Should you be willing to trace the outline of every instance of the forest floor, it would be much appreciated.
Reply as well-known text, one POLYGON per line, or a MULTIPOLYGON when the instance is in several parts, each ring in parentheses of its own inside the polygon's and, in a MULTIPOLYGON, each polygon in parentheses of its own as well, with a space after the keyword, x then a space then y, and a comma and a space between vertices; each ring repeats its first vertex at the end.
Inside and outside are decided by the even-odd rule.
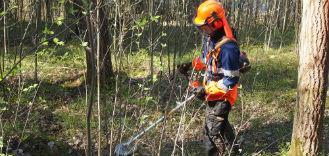
MULTIPOLYGON (((1 125, 3 135, 2 152, 17 153, 21 155, 84 155, 86 144, 86 117, 85 60, 84 49, 77 44, 71 43, 61 47, 49 48, 38 53, 38 65, 39 81, 33 81, 34 63, 34 57, 30 54, 22 63, 22 67, 15 69, 14 73, 6 80, 7 88, 2 88, 9 99, 0 99, 1 125)), ((237 141, 244 155, 286 155, 291 137, 293 117, 293 111, 296 101, 297 71, 297 57, 293 45, 275 49, 264 50, 261 46, 249 46, 241 46, 241 49, 247 51, 253 67, 250 72, 242 76, 239 95, 239 99, 231 111, 229 119, 231 123, 236 129, 237 141)), ((109 154, 120 141, 124 142, 133 134, 150 123, 175 106, 175 101, 181 101, 186 93, 187 79, 182 75, 172 71, 168 73, 168 63, 164 63, 169 57, 154 55, 154 75, 149 77, 150 65, 150 57, 145 49, 139 52, 123 56, 120 63, 114 58, 116 75, 106 93, 107 100, 103 107, 103 115, 102 136, 104 155, 109 154), (108 142, 112 138, 113 142, 108 142)), ((174 153, 178 155, 182 152, 186 155, 204 155, 204 148, 202 142, 202 132, 204 116, 204 106, 201 101, 195 100, 176 113, 163 124, 154 129, 137 142, 138 149, 135 155, 153 155, 160 151, 161 155, 170 155, 174 153)), ((324 124, 325 132, 324 145, 329 145, 329 104, 327 100, 324 124)), ((97 108, 95 104, 92 123, 94 141, 96 141, 97 125, 97 108)), ((181 62, 186 62, 194 57, 196 52, 187 52, 179 56, 181 62)), ((329 147, 325 147, 325 153, 329 153, 329 147)), ((7 56, 13 60, 13 56, 7 56)))

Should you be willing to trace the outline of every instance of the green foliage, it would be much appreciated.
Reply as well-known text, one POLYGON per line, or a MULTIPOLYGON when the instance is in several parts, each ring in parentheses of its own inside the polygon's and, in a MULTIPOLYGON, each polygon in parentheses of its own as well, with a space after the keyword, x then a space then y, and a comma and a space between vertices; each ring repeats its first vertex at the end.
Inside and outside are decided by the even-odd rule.
MULTIPOLYGON (((0 112, 2 112, 8 110, 7 105, 8 104, 1 96, 0 99, 0 112)), ((1 150, 1 146, 0 148, 1 150)), ((1 142, 0 141, 0 143, 1 143, 1 142)))
POLYGON ((83 42, 82 41, 81 46, 86 47, 88 46, 88 42, 83 42))
POLYGON ((149 115, 142 115, 139 120, 140 120, 140 124, 142 125, 145 124, 149 117, 149 115))
POLYGON ((15 66, 10 74, 10 76, 13 76, 18 75, 16 74, 21 72, 21 68, 17 66, 15 66))
POLYGON ((1 17, 5 15, 5 11, 1 11, 0 14, 1 17))
POLYGON ((0 140, 0 148, 1 150, 4 146, 3 145, 3 137, 1 135, 0 140))
POLYGON ((136 26, 135 24, 136 29, 137 28, 139 28, 143 29, 148 22, 148 19, 145 17, 142 18, 135 21, 136 26))
POLYGON ((35 89, 38 85, 39 84, 35 84, 31 85, 23 89, 22 92, 31 92, 32 90, 36 90, 35 89))
POLYGON ((58 38, 54 38, 53 41, 56 45, 63 46, 64 44, 64 42, 59 40, 58 38))
POLYGON ((61 26, 63 24, 64 18, 63 16, 60 16, 55 19, 55 23, 59 26, 61 26))
POLYGON ((159 15, 155 15, 155 16, 150 15, 150 20, 156 22, 156 24, 159 20, 160 16, 159 15))
POLYGON ((54 33, 54 31, 50 30, 47 26, 43 28, 45 29, 42 31, 43 34, 48 35, 53 35, 54 33))
POLYGON ((71 0, 59 0, 60 5, 61 4, 64 4, 69 1, 71 0))
MULTIPOLYGON (((145 16, 144 16, 141 18, 135 21, 135 24, 133 28, 142 29, 144 29, 147 24, 151 23, 149 22, 153 22, 157 23, 159 20, 161 16, 157 15, 149 15, 149 17, 145 16)), ((142 34, 136 34, 139 36, 142 34)))
POLYGON ((280 153, 279 151, 278 155, 282 156, 286 156, 290 155, 288 154, 290 146, 290 142, 284 142, 279 145, 280 153))

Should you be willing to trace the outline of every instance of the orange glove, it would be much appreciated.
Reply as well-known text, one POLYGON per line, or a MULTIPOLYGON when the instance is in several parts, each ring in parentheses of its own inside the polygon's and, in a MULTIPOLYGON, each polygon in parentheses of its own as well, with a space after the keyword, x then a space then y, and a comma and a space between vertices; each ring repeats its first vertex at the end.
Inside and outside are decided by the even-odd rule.
POLYGON ((206 95, 204 90, 204 86, 203 88, 199 83, 199 81, 195 80, 196 81, 191 81, 189 84, 189 86, 191 90, 196 96, 198 99, 203 100, 205 99, 205 95, 206 95))
POLYGON ((195 71, 199 71, 207 69, 206 68, 205 64, 203 63, 200 57, 197 57, 193 59, 192 63, 192 67, 193 67, 195 71))
POLYGON ((200 86, 199 81, 197 80, 193 80, 195 81, 190 81, 189 83, 189 87, 194 88, 196 88, 200 86))

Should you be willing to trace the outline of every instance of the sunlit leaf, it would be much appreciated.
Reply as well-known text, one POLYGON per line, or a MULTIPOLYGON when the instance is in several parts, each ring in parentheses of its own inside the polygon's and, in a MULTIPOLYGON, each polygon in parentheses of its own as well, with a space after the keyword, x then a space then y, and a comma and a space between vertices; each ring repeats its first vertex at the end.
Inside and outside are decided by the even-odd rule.
POLYGON ((165 37, 166 36, 168 35, 164 32, 162 32, 161 36, 165 37))
POLYGON ((152 77, 152 81, 155 82, 158 80, 157 77, 157 75, 153 75, 152 77))
POLYGON ((65 17, 61 16, 57 18, 56 17, 55 23, 59 26, 61 26, 63 23, 64 18, 65 17))
POLYGON ((1 135, 0 140, 0 149, 2 149, 4 144, 3 143, 3 137, 1 135))
POLYGON ((144 19, 139 19, 135 22, 137 26, 137 27, 142 28, 148 23, 148 21, 146 17, 142 18, 144 19))
POLYGON ((0 98, 0 104, 2 105, 3 104, 7 104, 7 102, 2 98, 0 98))
POLYGON ((19 7, 17 5, 13 5, 10 9, 17 9, 19 7))
POLYGON ((88 46, 88 42, 83 42, 80 44, 84 47, 87 47, 88 46))
POLYGON ((47 27, 46 26, 42 32, 45 34, 52 35, 55 33, 47 27))
POLYGON ((142 115, 140 118, 140 124, 144 124, 146 120, 149 116, 150 115, 142 115))
POLYGON ((135 34, 138 36, 139 37, 143 34, 141 33, 135 34))
POLYGON ((54 38, 53 41, 56 45, 63 46, 64 44, 64 42, 59 40, 58 38, 54 38))
POLYGON ((44 41, 43 43, 42 41, 42 45, 46 46, 50 43, 48 41, 44 41))
POLYGON ((158 19, 161 17, 158 15, 156 16, 151 16, 151 21, 158 22, 158 19))

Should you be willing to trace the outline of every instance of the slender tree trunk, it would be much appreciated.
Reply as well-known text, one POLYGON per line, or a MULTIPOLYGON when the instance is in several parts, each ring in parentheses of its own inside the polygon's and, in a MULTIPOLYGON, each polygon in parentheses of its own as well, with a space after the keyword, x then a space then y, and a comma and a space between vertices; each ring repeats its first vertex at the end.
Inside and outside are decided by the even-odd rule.
POLYGON ((297 32, 298 32, 300 24, 301 14, 301 0, 295 0, 295 11, 294 15, 296 16, 294 16, 295 22, 295 27, 298 28, 297 32))
MULTIPOLYGON (((40 0, 35 0, 36 5, 35 6, 36 11, 35 13, 36 17, 35 30, 34 43, 36 47, 39 43, 39 33, 41 18, 41 4, 40 0)), ((35 67, 34 72, 34 80, 37 81, 38 81, 38 62, 37 51, 36 49, 34 56, 34 63, 35 67)))
MULTIPOLYGON (((101 129, 100 125, 102 112, 100 108, 102 103, 104 103, 105 96, 104 92, 107 85, 111 81, 109 81, 113 74, 111 59, 111 55, 109 47, 109 35, 108 20, 105 15, 105 6, 102 0, 92 0, 91 5, 95 8, 96 6, 96 14, 92 14, 88 17, 86 21, 87 23, 88 41, 90 48, 87 48, 86 52, 87 72, 87 83, 90 87, 90 92, 94 90, 96 83, 95 81, 97 80, 97 93, 98 115, 98 154, 101 155, 100 149, 101 147, 101 129), (95 60, 96 59, 96 64, 95 65, 95 60), (95 57, 96 54, 97 60, 95 57), (97 73, 94 71, 97 70, 97 73), (97 75, 95 78, 95 74, 97 75)), ((90 100, 87 115, 88 121, 90 125, 90 122, 93 100, 90 100)), ((91 154, 91 131, 89 126, 88 133, 89 140, 88 147, 88 153, 91 154)), ((95 93, 89 93, 93 95, 95 93)), ((90 97, 93 98, 93 96, 90 97)))
POLYGON ((281 24, 280 16, 281 17, 282 16, 281 11, 282 13, 281 8, 281 1, 283 0, 279 0, 276 7, 276 5, 273 7, 275 7, 274 10, 274 12, 273 12, 276 17, 275 24, 276 22, 275 26, 275 29, 279 28, 281 24))
POLYGON ((260 0, 255 0, 255 11, 254 9, 255 13, 254 16, 256 23, 255 21, 255 26, 257 26, 258 22, 256 21, 260 20, 258 18, 259 15, 258 15, 261 3, 260 4, 260 0))
MULTIPOLYGON (((295 14, 294 12, 295 18, 294 16, 295 36, 296 46, 298 46, 299 42, 299 36, 298 36, 300 33, 300 27, 301 11, 301 0, 295 0, 295 14)), ((297 49, 297 53, 299 52, 297 49)), ((298 49, 298 47, 295 48, 298 49)))
POLYGON ((7 24, 7 16, 9 11, 7 10, 8 4, 9 3, 5 1, 7 0, 3 0, 3 9, 5 13, 3 17, 3 44, 4 52, 2 60, 2 71, 1 73, 5 71, 6 66, 6 62, 5 62, 7 55, 8 51, 7 47, 8 49, 8 43, 9 43, 8 39, 7 24))
POLYGON ((96 40, 97 44, 96 49, 97 53, 96 57, 97 65, 97 99, 98 117, 98 156, 101 156, 101 144, 102 146, 101 139, 101 101, 102 103, 101 96, 101 88, 100 75, 101 77, 100 70, 100 65, 101 60, 100 55, 100 18, 100 0, 96 0, 96 36, 96 40))
POLYGON ((86 118, 87 128, 87 155, 90 156, 92 155, 93 150, 92 145, 91 126, 92 106, 93 108, 94 99, 95 79, 95 54, 94 56, 95 50, 93 42, 93 36, 92 33, 94 32, 90 20, 91 18, 89 14, 87 17, 86 15, 86 22, 88 30, 87 33, 87 37, 89 41, 92 41, 90 44, 90 49, 88 46, 86 49, 87 70, 87 87, 86 87, 88 92, 87 93, 88 97, 87 104, 88 105, 86 118))
POLYGON ((3 58, 4 60, 7 54, 7 34, 6 30, 7 31, 6 27, 7 23, 6 24, 7 20, 6 22, 7 14, 7 4, 5 0, 3 2, 3 8, 5 13, 3 17, 3 27, 4 25, 3 30, 3 38, 4 54, 4 58, 3 58))
MULTIPOLYGON (((5 59, 4 55, 5 57, 5 53, 2 53, 1 51, 0 56, 1 54, 0 61, 0 74, 1 78, 2 78, 4 70, 5 59)), ((5 6, 5 1, 1 1, 0 4, 1 10, 2 8, 5 12, 6 11, 5 6)), ((5 38, 5 34, 3 40, 4 41, 3 43, 4 49, 6 45, 5 38)), ((5 20, 6 14, 5 14, 3 19, 2 20, 0 19, 4 24, 5 25, 5 20)), ((4 35, 5 33, 5 26, 4 27, 4 35)))
MULTIPOLYGON (((110 43, 109 39, 108 20, 105 15, 105 9, 103 5, 99 10, 99 15, 98 20, 100 21, 99 25, 100 33, 100 41, 99 39, 100 46, 100 74, 101 74, 100 78, 101 84, 105 86, 105 85, 109 83, 109 78, 113 76, 113 72, 111 59, 111 55, 109 47, 109 43, 110 43)), ((94 46, 92 47, 96 48, 96 41, 94 38, 95 30, 97 26, 96 25, 96 16, 92 14, 93 21, 90 21, 91 27, 87 29, 89 30, 87 31, 92 31, 92 35, 90 39, 88 37, 89 45, 93 44, 94 46), (92 30, 88 29, 92 28, 92 30)), ((87 57, 87 80, 90 80, 91 75, 88 69, 90 69, 88 65, 90 61, 89 62, 89 57, 87 57)), ((95 0, 94 0, 92 4, 96 4, 95 0)), ((93 52, 96 52, 96 49, 93 49, 93 52)), ((101 4, 103 4, 102 1, 101 4)))
MULTIPOLYGON (((154 57, 153 46, 153 22, 151 22, 150 24, 149 37, 148 35, 149 40, 150 54, 151 54, 150 57, 150 73, 152 79, 154 73, 152 72, 154 72, 153 69, 153 64, 154 60, 153 62, 154 57)), ((153 15, 153 0, 149 0, 148 5, 149 9, 148 7, 149 13, 152 17, 153 15)))
POLYGON ((239 35, 242 30, 240 27, 240 21, 241 23, 240 19, 242 7, 242 4, 240 3, 244 3, 240 1, 242 0, 237 0, 237 7, 235 24, 234 23, 237 32, 238 32, 239 35))
POLYGON ((282 32, 283 33, 286 29, 287 25, 290 25, 288 23, 288 19, 287 19, 289 14, 290 2, 290 0, 285 0, 285 9, 283 17, 282 32))
POLYGON ((112 67, 113 69, 111 58, 111 53, 110 48, 109 46, 111 42, 109 39, 110 39, 109 26, 109 21, 106 14, 107 10, 103 5, 106 5, 102 2, 104 1, 101 1, 101 7, 99 10, 99 18, 98 16, 100 23, 100 54, 101 62, 100 66, 101 78, 101 82, 104 86, 105 85, 109 84, 109 78, 114 77, 113 71, 112 67))
POLYGON ((272 45, 272 39, 273 29, 275 28, 273 28, 275 24, 273 23, 274 19, 273 19, 275 15, 275 13, 277 2, 280 0, 274 0, 274 5, 273 3, 272 8, 269 14, 270 21, 269 19, 268 23, 268 27, 269 33, 268 35, 266 49, 268 50, 272 45))
POLYGON ((290 155, 298 156, 302 155, 319 156, 323 145, 323 124, 326 95, 328 80, 329 58, 329 0, 303 0, 303 5, 301 29, 299 49, 299 63, 297 104, 295 110, 291 149, 290 150, 290 155))
POLYGON ((45 21, 49 23, 52 22, 52 13, 51 9, 52 5, 52 1, 50 0, 45 0, 46 12, 45 10, 46 17, 45 19, 47 20, 45 21))

